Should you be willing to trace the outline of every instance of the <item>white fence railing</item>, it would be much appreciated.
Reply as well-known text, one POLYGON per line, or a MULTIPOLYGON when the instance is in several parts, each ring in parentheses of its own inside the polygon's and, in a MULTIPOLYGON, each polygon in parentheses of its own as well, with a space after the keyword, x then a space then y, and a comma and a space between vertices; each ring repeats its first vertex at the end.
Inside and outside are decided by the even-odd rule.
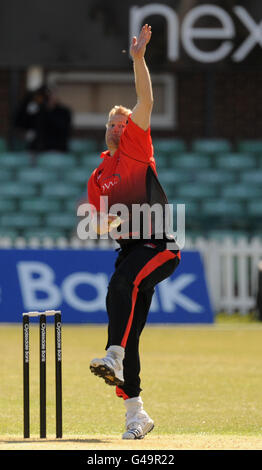
POLYGON ((202 254, 205 267, 206 276, 213 305, 216 312, 221 311, 225 311, 231 313, 236 310, 244 314, 255 308, 258 285, 258 266, 259 262, 262 258, 262 240, 254 238, 249 242, 245 239, 234 240, 229 238, 219 242, 214 240, 207 240, 199 238, 194 242, 188 241, 186 248, 199 250, 202 254))
MULTIPOLYGON (((258 284, 258 265, 260 260, 262 260, 262 240, 255 238, 250 241, 243 239, 236 241, 231 238, 225 239, 223 241, 207 240, 204 238, 199 238, 194 241, 187 239, 185 249, 195 249, 201 252, 205 268, 206 277, 212 302, 215 312, 224 311, 230 313, 234 311, 238 311, 244 314, 255 308, 258 284)), ((14 242, 3 237, 0 241, 0 248, 8 249, 13 247, 22 249, 27 247, 32 249, 43 248, 47 249, 60 248, 91 249, 98 246, 101 249, 105 249, 119 246, 110 240, 101 240, 98 244, 93 239, 83 243, 78 238, 73 238, 69 241, 65 239, 59 239, 55 242, 48 238, 42 241, 38 239, 31 239, 29 242, 22 238, 18 238, 14 242)))

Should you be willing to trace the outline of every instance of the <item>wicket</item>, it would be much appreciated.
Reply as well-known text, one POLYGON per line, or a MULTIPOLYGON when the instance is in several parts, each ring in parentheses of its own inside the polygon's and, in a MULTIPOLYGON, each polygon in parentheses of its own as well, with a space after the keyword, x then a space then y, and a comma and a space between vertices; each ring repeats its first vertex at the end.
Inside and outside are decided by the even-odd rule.
POLYGON ((39 317, 39 329, 40 335, 39 339, 40 343, 40 438, 46 438, 46 316, 54 316, 55 344, 55 373, 56 395, 56 438, 62 438, 62 360, 61 337, 62 332, 61 325, 61 311, 49 310, 42 312, 33 311, 33 312, 23 313, 23 402, 24 432, 24 438, 30 438, 30 402, 29 379, 29 339, 30 317, 39 317))

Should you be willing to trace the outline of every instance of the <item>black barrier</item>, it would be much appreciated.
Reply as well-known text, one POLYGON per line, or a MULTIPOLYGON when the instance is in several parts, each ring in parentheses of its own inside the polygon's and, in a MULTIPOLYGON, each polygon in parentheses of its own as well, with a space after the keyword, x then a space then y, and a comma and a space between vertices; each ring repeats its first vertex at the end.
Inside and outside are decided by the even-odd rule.
POLYGON ((262 320, 262 260, 258 265, 258 283, 257 302, 258 318, 261 322, 262 320))

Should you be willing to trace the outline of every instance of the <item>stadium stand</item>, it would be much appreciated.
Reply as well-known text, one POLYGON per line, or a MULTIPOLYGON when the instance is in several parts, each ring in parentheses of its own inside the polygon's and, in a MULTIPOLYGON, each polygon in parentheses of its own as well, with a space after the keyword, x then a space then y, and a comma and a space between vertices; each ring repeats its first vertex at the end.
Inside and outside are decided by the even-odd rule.
POLYGON ((94 153, 86 154, 86 153, 81 156, 81 160, 80 162, 81 166, 90 171, 93 171, 97 166, 99 159, 100 153, 98 152, 99 153, 94 153))
POLYGON ((0 183, 12 180, 12 170, 3 168, 1 166, 0 177, 0 183))
POLYGON ((241 176, 241 181, 252 185, 262 185, 262 173, 261 169, 260 171, 255 170, 253 171, 249 171, 241 173, 240 178, 241 176))
POLYGON ((17 172, 17 180, 20 182, 27 184, 31 183, 34 184, 44 184, 45 182, 49 182, 51 183, 58 180, 58 173, 52 170, 39 167, 40 168, 36 167, 37 168, 25 168, 17 172))
MULTIPOLYGON (((226 139, 196 139, 189 146, 181 139, 163 139, 154 140, 155 154, 159 179, 164 188, 170 203, 174 205, 174 227, 176 223, 176 204, 186 204, 186 232, 189 237, 205 236, 220 240, 229 235, 236 239, 243 236, 261 236, 262 198, 262 141, 238 141, 235 146, 226 139)), ((75 234, 77 218, 76 213, 77 206, 86 194, 86 183, 91 173, 99 162, 99 150, 95 140, 74 139, 70 142, 70 154, 62 154, 55 152, 38 154, 33 167, 30 153, 24 151, 8 152, 5 141, 0 139, 0 237, 9 237, 12 241, 18 236, 28 239, 35 237, 41 239, 48 237, 55 239, 62 237, 69 238, 75 234)))
POLYGON ((199 172, 195 173, 195 178, 196 182, 201 183, 207 183, 217 185, 221 185, 230 183, 234 183, 237 181, 237 177, 236 172, 222 169, 216 169, 210 168, 212 169, 203 170, 199 172))
POLYGON ((79 194, 79 188, 77 185, 69 184, 65 182, 57 182, 56 184, 52 184, 52 185, 47 182, 46 184, 42 186, 42 195, 46 197, 54 199, 55 198, 64 199, 73 197, 77 197, 79 194))
POLYGON ((72 138, 69 143, 69 148, 70 152, 76 155, 80 155, 98 151, 97 144, 96 140, 88 139, 72 138))
POLYGON ((232 148, 232 146, 231 142, 226 139, 197 139, 193 141, 192 146, 192 151, 211 155, 219 153, 223 153, 230 152, 232 148))
POLYGON ((32 197, 37 196, 37 186, 34 184, 30 184, 30 185, 20 182, 15 179, 15 180, 12 181, 2 182, 0 186, 0 197, 6 197, 10 198, 19 199, 23 197, 32 197))
POLYGON ((226 170, 231 170, 229 169, 236 170, 243 170, 255 168, 257 165, 257 161, 255 155, 244 153, 239 153, 232 153, 220 154, 216 155, 215 160, 215 166, 218 168, 226 170))
POLYGON ((4 168, 11 168, 15 169, 20 168, 25 168, 29 166, 31 161, 31 159, 29 153, 25 152, 5 152, 0 154, 0 160, 1 170, 4 168))
POLYGON ((177 185, 177 190, 176 192, 178 197, 180 198, 204 200, 218 196, 216 187, 213 185, 208 184, 202 185, 204 184, 193 183, 195 184, 189 183, 191 184, 185 184, 178 186, 177 185))
POLYGON ((31 199, 22 199, 20 202, 20 211, 23 213, 27 213, 40 214, 47 215, 54 212, 59 213, 57 212, 62 211, 62 206, 61 201, 55 199, 39 198, 35 198, 31 199))
POLYGON ((170 158, 170 163, 173 168, 178 168, 186 170, 199 170, 209 168, 212 164, 212 159, 207 155, 203 155, 196 152, 192 152, 190 153, 182 153, 178 155, 173 156, 172 161, 170 158))
POLYGON ((155 154, 158 158, 159 155, 165 155, 168 157, 174 153, 178 153, 185 152, 187 149, 186 143, 181 139, 173 139, 167 138, 165 139, 154 139, 154 148, 155 154))
POLYGON ((38 156, 38 163, 39 167, 51 169, 69 169, 75 167, 77 164, 77 160, 75 155, 71 154, 62 154, 54 152, 48 152, 46 153, 42 153, 42 154, 38 156))
POLYGON ((34 238, 41 240, 46 239, 44 238, 49 238, 53 240, 57 240, 57 239, 65 237, 66 235, 64 230, 60 230, 52 228, 42 227, 43 228, 35 229, 25 229, 23 233, 23 237, 27 240, 34 238))
POLYGON ((2 137, 0 137, 0 152, 5 152, 7 149, 7 145, 6 140, 2 137))
POLYGON ((239 152, 258 153, 262 154, 262 140, 253 140, 249 139, 247 140, 243 140, 239 141, 237 145, 237 149, 239 152))
POLYGON ((4 199, 0 198, 0 214, 5 213, 15 212, 17 209, 17 204, 15 200, 11 199, 4 199))

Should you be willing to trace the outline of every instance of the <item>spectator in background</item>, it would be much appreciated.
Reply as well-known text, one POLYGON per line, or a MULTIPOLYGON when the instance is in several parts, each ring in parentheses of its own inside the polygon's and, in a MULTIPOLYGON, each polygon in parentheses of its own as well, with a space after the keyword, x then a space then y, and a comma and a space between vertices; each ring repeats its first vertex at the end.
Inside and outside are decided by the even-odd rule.
POLYGON ((34 91, 29 91, 24 98, 17 111, 15 118, 15 127, 24 130, 27 148, 35 152, 39 152, 52 150, 64 152, 68 151, 68 143, 71 132, 71 110, 67 107, 60 103, 56 91, 50 89, 45 85, 34 91))

